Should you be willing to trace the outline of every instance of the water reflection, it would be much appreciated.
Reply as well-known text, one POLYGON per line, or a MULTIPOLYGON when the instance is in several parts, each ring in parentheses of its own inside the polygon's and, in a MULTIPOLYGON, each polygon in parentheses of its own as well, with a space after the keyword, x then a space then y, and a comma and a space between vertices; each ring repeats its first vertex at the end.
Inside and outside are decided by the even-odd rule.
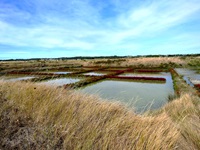
POLYGON ((174 94, 173 85, 172 79, 170 74, 166 72, 165 76, 160 76, 166 78, 166 84, 146 83, 136 82, 120 81, 106 80, 90 86, 88 86, 80 90, 82 92, 92 94, 96 94, 105 99, 107 99, 111 101, 119 101, 127 105, 129 106, 127 107, 135 108, 136 112, 140 113, 150 108, 151 109, 156 109, 164 105, 167 101, 169 94, 174 94))
POLYGON ((27 76, 25 77, 20 77, 8 79, 8 81, 18 81, 32 79, 36 77, 31 76, 27 76))
POLYGON ((177 68, 174 70, 176 70, 178 74, 182 75, 184 80, 185 80, 187 84, 191 85, 193 88, 194 84, 200 84, 200 74, 197 74, 196 71, 188 69, 182 68, 177 68))
POLYGON ((162 77, 160 78, 170 76, 170 74, 165 72, 161 72, 159 73, 126 73, 118 75, 118 76, 123 77, 162 77))
POLYGON ((54 79, 43 82, 41 82, 47 84, 52 85, 61 86, 65 84, 75 83, 76 82, 80 81, 80 79, 68 78, 61 78, 59 79, 54 79))
POLYGON ((68 74, 73 72, 52 72, 55 74, 68 74))
POLYGON ((88 75, 101 76, 106 75, 103 73, 91 72, 87 73, 84 73, 84 75, 88 75))

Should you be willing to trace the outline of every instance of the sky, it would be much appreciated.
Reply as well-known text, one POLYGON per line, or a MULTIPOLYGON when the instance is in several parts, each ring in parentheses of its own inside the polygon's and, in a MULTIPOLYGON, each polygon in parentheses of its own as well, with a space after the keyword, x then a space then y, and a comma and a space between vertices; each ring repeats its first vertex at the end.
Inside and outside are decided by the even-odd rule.
POLYGON ((39 58, 52 58, 63 57, 86 56, 127 56, 164 54, 193 54, 200 53, 200 0, 0 0, 0 59, 39 58))

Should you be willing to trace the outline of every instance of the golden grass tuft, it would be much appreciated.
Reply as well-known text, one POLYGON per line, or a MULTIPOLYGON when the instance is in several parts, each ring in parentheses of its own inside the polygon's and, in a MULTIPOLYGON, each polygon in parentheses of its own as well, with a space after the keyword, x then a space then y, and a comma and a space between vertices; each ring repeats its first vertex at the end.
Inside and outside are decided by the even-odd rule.
POLYGON ((163 108, 165 113, 167 113, 170 118, 177 124, 177 128, 179 129, 183 139, 186 141, 182 143, 186 145, 183 147, 189 147, 189 149, 199 149, 200 147, 200 116, 200 101, 199 97, 189 94, 184 94, 181 98, 172 102, 168 104, 163 108))

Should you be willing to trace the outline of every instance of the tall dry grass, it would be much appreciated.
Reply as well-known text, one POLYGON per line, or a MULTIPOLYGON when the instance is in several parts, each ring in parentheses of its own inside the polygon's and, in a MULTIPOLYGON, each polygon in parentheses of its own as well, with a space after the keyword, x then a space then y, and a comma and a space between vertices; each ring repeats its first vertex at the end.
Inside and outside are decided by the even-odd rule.
POLYGON ((137 58, 131 58, 113 59, 97 59, 84 61, 80 60, 78 61, 74 61, 74 63, 79 63, 84 65, 85 66, 91 65, 106 66, 115 66, 119 67, 119 66, 123 67, 127 67, 131 66, 136 67, 168 67, 164 65, 169 65, 184 66, 187 64, 185 60, 184 60, 179 57, 139 57, 137 58))
POLYGON ((170 64, 184 65, 186 64, 184 60, 183 60, 178 57, 150 57, 148 58, 143 57, 139 58, 133 58, 127 59, 127 62, 124 62, 130 65, 134 65, 139 66, 139 65, 150 66, 158 67, 162 64, 168 64, 172 63, 170 64))
POLYGON ((0 61, 0 72, 1 70, 5 72, 8 71, 16 70, 20 71, 29 70, 34 70, 49 69, 53 68, 53 69, 61 67, 68 67, 74 65, 78 64, 77 63, 78 62, 79 66, 82 61, 78 61, 75 63, 75 60, 71 61, 72 60, 29 60, 25 61, 0 61))
POLYGON ((198 149, 199 147, 198 141, 199 137, 198 132, 199 121, 195 122, 195 121, 199 116, 199 100, 189 96, 184 96, 178 100, 172 102, 162 109, 161 113, 154 115, 138 115, 119 104, 117 104, 106 102, 97 97, 81 94, 74 91, 60 89, 32 83, 27 83, 17 82, 13 83, 2 81, 0 81, 0 100, 2 104, 0 108, 1 123, 0 138, 1 148, 8 149, 12 148, 31 149, 88 149, 135 149, 139 150, 146 149, 150 150, 163 149, 198 149), (192 119, 192 125, 189 123, 192 119))
POLYGON ((179 98, 181 99, 176 100, 171 103, 167 104, 163 109, 163 110, 172 120, 175 123, 181 134, 183 139, 186 141, 184 142, 182 142, 183 149, 184 147, 188 147, 190 149, 200 149, 200 104, 200 98, 196 96, 189 94, 184 94, 184 95, 179 98))

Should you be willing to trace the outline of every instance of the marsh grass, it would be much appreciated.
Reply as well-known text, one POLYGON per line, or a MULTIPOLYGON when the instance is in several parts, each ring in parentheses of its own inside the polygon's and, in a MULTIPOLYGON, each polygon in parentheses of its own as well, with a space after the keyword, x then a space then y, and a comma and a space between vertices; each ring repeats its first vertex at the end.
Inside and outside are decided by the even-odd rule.
POLYGON ((198 97, 188 94, 186 94, 183 96, 178 100, 174 101, 171 103, 170 103, 163 108, 164 110, 173 121, 177 123, 177 127, 181 133, 182 136, 186 142, 182 144, 191 148, 189 149, 199 149, 200 147, 200 117, 199 119, 200 113, 200 102, 198 97))
POLYGON ((140 58, 131 58, 127 59, 127 61, 122 65, 131 65, 135 67, 141 67, 139 68, 150 67, 150 68, 155 67, 166 68, 178 66, 183 66, 187 63, 186 62, 178 57, 153 57, 145 58, 147 57, 142 57, 140 58))
POLYGON ((195 149, 199 148, 198 141, 199 137, 198 132, 199 121, 195 121, 198 117, 199 105, 198 100, 188 96, 179 100, 174 101, 165 107, 162 112, 157 115, 137 115, 123 106, 117 103, 113 103, 105 102, 94 96, 84 95, 73 91, 52 87, 30 83, 20 82, 11 83, 11 82, 0 81, 0 98, 2 105, 0 106, 1 124, 0 142, 2 149, 16 148, 21 149, 37 149, 41 148, 46 149, 128 149, 146 149, 150 150, 161 149, 187 149, 191 148, 195 149), (193 122, 192 126, 190 123, 191 119, 193 122), (194 106, 194 102, 198 104, 194 106), (185 106, 187 107, 182 111, 185 106))
POLYGON ((168 102, 170 102, 178 98, 179 97, 175 94, 169 94, 168 96, 168 100, 167 98, 168 102))
POLYGON ((188 57, 186 60, 186 61, 188 65, 188 66, 193 67, 199 67, 200 65, 200 57, 188 57))

